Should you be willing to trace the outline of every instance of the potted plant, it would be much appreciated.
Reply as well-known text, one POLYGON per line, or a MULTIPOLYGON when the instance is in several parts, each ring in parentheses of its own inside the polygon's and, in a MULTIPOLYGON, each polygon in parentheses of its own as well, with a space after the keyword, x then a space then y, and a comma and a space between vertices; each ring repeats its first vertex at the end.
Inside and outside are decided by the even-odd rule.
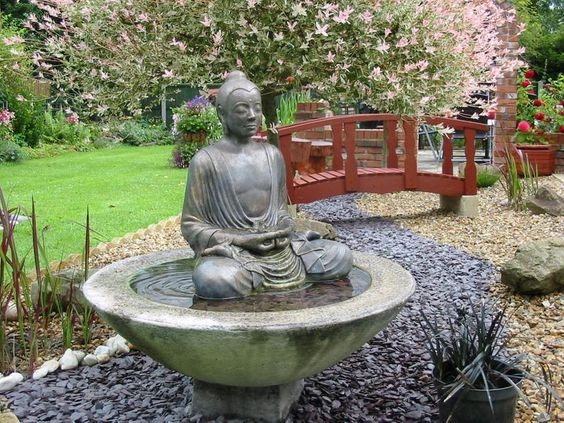
MULTIPOLYGON (((538 84, 538 94, 534 89, 535 84, 534 79, 536 73, 532 70, 528 70, 521 74, 518 81, 517 118, 518 123, 515 139, 516 147, 528 159, 532 166, 538 168, 538 175, 549 175, 554 172, 555 166, 556 144, 564 142, 558 139, 564 137, 564 75, 544 85, 538 84)), ((520 174, 523 172, 519 169, 520 174)))
POLYGON ((547 401, 546 407, 549 412, 553 397, 560 401, 558 395, 548 382, 549 371, 540 362, 544 378, 537 377, 520 366, 524 359, 524 355, 510 356, 504 348, 505 309, 491 313, 483 301, 478 307, 471 305, 465 310, 458 309, 455 317, 446 317, 444 324, 432 321, 422 312, 421 324, 434 367, 433 376, 439 395, 439 413, 441 422, 465 423, 505 423, 513 422, 517 398, 521 397, 528 405, 529 403, 520 388, 522 380, 527 379, 544 389, 547 401))
POLYGON ((198 150, 209 142, 219 139, 222 133, 222 128, 215 109, 208 99, 202 96, 197 96, 180 107, 173 109, 173 133, 176 137, 176 144, 172 154, 172 165, 177 167, 184 168, 188 167, 191 159, 198 150))

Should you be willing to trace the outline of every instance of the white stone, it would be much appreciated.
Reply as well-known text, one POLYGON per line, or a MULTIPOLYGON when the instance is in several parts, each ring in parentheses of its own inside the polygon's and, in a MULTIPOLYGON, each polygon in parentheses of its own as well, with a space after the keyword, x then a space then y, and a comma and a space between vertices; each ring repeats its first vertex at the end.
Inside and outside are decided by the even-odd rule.
POLYGON ((72 369, 77 368, 79 363, 75 355, 71 349, 67 349, 64 354, 59 361, 61 369, 62 370, 68 370, 72 369))
POLYGON ((98 364, 98 360, 96 356, 93 354, 88 354, 83 358, 82 363, 83 365, 92 366, 98 364))
POLYGON ((22 381, 24 380, 23 375, 17 372, 14 372, 9 375, 1 378, 0 379, 0 392, 4 392, 10 390, 22 381))
POLYGON ((96 348, 93 354, 97 357, 102 354, 111 355, 110 350, 110 348, 104 345, 101 345, 96 348))
POLYGON ((59 367, 60 365, 59 361, 55 359, 51 359, 43 363, 44 364, 40 367, 44 367, 47 368, 48 373, 52 373, 56 371, 59 367))
POLYGON ((110 348, 110 355, 121 354, 126 354, 130 352, 130 347, 129 349, 128 343, 126 339, 120 335, 115 336, 110 338, 106 341, 106 345, 110 348))
POLYGON ((110 355, 105 353, 101 353, 101 354, 95 356, 100 364, 106 363, 110 361, 110 355))
POLYGON ((44 377, 49 373, 47 368, 43 366, 41 366, 41 367, 34 371, 32 377, 35 380, 37 380, 44 377))
POLYGON ((86 355, 86 353, 80 350, 74 350, 73 353, 77 359, 77 360, 79 363, 83 360, 86 355))
POLYGON ((104 345, 108 347, 109 351, 109 355, 111 356, 115 355, 117 351, 116 339, 115 337, 111 337, 105 341, 104 345))

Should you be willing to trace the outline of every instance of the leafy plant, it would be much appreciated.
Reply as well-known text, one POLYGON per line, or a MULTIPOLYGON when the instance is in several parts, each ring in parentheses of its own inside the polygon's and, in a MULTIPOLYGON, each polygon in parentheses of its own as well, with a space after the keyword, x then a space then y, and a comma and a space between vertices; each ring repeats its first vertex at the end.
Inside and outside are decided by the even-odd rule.
POLYGON ((49 110, 44 113, 45 123, 44 132, 42 138, 42 142, 49 144, 59 144, 72 145, 78 147, 82 150, 88 150, 95 138, 99 137, 99 130, 93 125, 88 125, 80 121, 76 114, 66 115, 60 110, 52 114, 49 110))
POLYGON ((456 316, 448 315, 444 323, 440 324, 435 318, 432 322, 425 313, 421 312, 420 324, 424 332, 428 349, 434 367, 433 374, 438 381, 444 385, 441 391, 441 402, 447 402, 463 391, 470 389, 484 389, 493 412, 493 407, 490 390, 498 388, 512 386, 526 403, 530 405, 527 399, 520 389, 518 380, 522 378, 530 380, 545 391, 546 407, 549 412, 554 398, 561 401, 559 396, 549 383, 550 370, 543 370, 543 377, 538 377, 525 370, 517 367, 525 359, 525 355, 510 356, 504 348, 504 337, 506 313, 505 308, 491 313, 484 301, 478 306, 472 304, 456 310, 456 316))
POLYGON ((188 168, 190 162, 194 156, 200 149, 207 144, 204 142, 188 142, 180 140, 176 144, 172 152, 171 165, 178 168, 188 168))
POLYGON ((222 134, 222 128, 216 110, 206 98, 202 96, 197 96, 180 107, 173 109, 173 133, 182 137, 182 134, 197 133, 201 132, 206 134, 208 140, 216 140, 220 138, 222 134))
POLYGON ((516 137, 517 143, 534 144, 548 144, 545 133, 553 133, 564 132, 564 74, 560 74, 558 78, 550 81, 539 89, 539 93, 535 92, 534 86, 537 84, 534 79, 536 75, 531 69, 521 72, 518 81, 517 116, 518 123, 516 137))
POLYGON ((23 153, 21 147, 15 143, 11 141, 0 141, 0 164, 4 162, 17 162, 23 159, 23 153))
POLYGON ((506 146, 504 152, 504 164, 501 168, 501 176, 500 181, 505 192, 510 207, 519 210, 524 208, 526 198, 536 194, 539 186, 538 179, 538 172, 537 167, 533 168, 527 158, 523 156, 522 152, 516 149, 512 149, 510 146, 506 146), (523 174, 523 178, 520 178, 517 160, 519 161, 523 174), (518 155, 516 160, 515 154, 518 155))
POLYGON ((277 115, 277 120, 279 124, 283 125, 287 125, 291 124, 295 122, 295 114, 297 110, 297 103, 308 101, 312 98, 309 91, 303 92, 297 92, 293 90, 289 92, 284 94, 280 97, 278 106, 276 111, 277 115))
POLYGON ((170 132, 161 124, 150 124, 149 122, 141 120, 128 120, 117 125, 115 129, 115 134, 122 143, 135 146, 156 144, 161 145, 174 144, 174 138, 170 132))
POLYGON ((477 188, 484 188, 492 186, 500 179, 500 172, 496 170, 486 168, 484 169, 479 169, 477 173, 477 188))

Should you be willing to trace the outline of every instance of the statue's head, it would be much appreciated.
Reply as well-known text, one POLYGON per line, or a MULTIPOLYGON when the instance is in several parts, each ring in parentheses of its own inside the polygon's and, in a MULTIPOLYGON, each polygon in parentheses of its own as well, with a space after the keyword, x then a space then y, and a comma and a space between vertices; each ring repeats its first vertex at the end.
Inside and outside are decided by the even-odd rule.
POLYGON ((248 80, 243 72, 239 71, 232 71, 227 77, 224 83, 219 89, 216 99, 216 105, 219 117, 226 135, 232 135, 238 138, 248 138, 256 134, 262 122, 262 108, 260 92, 255 84, 248 80))

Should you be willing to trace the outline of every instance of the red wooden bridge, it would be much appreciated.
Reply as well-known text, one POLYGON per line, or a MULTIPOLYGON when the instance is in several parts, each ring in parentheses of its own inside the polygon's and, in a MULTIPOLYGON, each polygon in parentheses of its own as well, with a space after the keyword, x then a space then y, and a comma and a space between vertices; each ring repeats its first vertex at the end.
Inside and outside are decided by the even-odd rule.
POLYGON ((286 165, 288 194, 293 204, 306 203, 332 196, 355 192, 386 193, 408 190, 429 192, 451 197, 476 194, 475 138, 478 131, 487 132, 488 128, 486 124, 447 118, 429 117, 423 119, 424 123, 431 125, 440 124, 463 132, 465 141, 465 154, 466 168, 464 177, 453 176, 453 146, 451 134, 443 135, 442 166, 442 173, 418 170, 417 163, 417 122, 413 120, 400 120, 399 115, 385 114, 358 114, 336 116, 310 120, 278 128, 279 144, 286 165), (294 174, 292 163, 292 138, 295 133, 328 126, 332 129, 332 165, 330 170, 307 174, 294 174), (368 121, 384 121, 385 146, 386 155, 383 167, 358 167, 355 156, 357 123, 368 121), (398 123, 402 124, 405 137, 403 149, 398 144, 396 129, 398 123), (403 166, 400 165, 399 154, 404 154, 403 166))

